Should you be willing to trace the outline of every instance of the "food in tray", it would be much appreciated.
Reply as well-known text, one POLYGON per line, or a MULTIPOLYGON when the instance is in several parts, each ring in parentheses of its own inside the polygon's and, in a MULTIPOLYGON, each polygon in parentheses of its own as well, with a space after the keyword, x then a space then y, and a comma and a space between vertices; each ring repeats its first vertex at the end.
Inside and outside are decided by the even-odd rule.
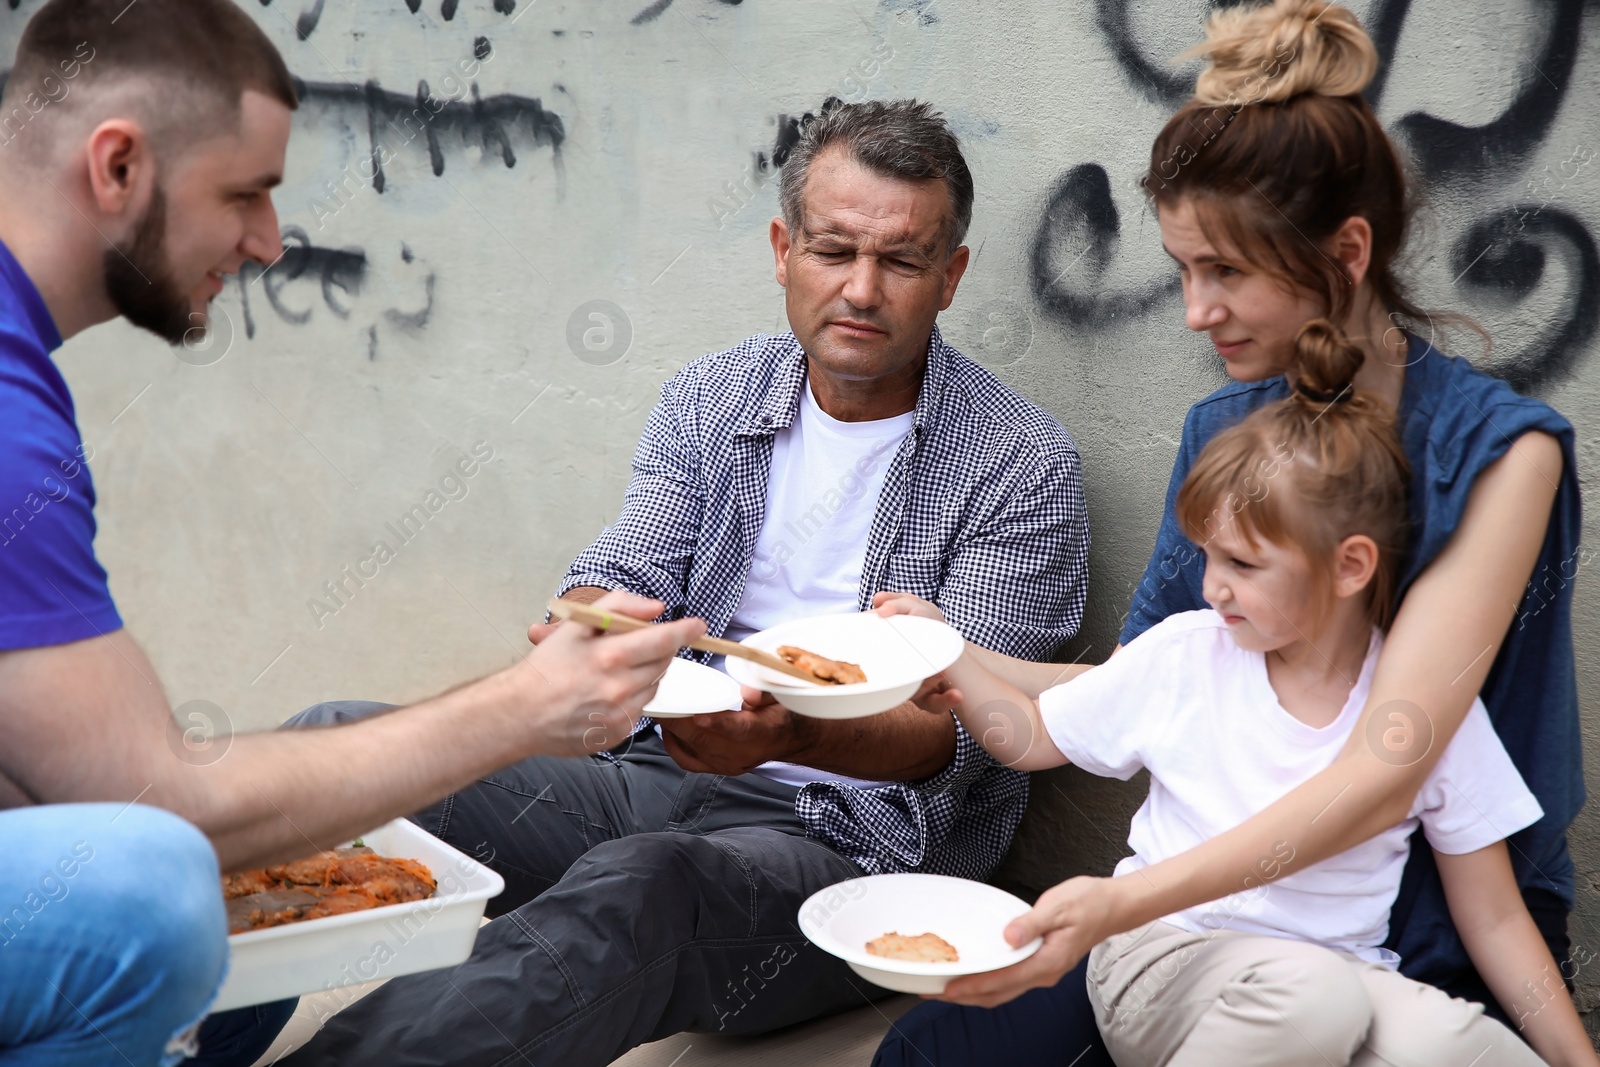
POLYGON ((222 885, 228 913, 230 934, 428 898, 435 893, 436 881, 427 867, 416 860, 381 856, 368 847, 350 847, 322 852, 306 859, 223 876, 222 885))
POLYGON ((935 963, 958 962, 959 956, 955 947, 937 935, 929 932, 913 936, 890 932, 866 943, 866 951, 872 955, 893 959, 918 962, 935 963))
POLYGON ((827 658, 792 645, 780 645, 776 651, 780 657, 794 666, 809 672, 821 681, 837 684, 852 684, 866 682, 866 676, 858 664, 827 658))

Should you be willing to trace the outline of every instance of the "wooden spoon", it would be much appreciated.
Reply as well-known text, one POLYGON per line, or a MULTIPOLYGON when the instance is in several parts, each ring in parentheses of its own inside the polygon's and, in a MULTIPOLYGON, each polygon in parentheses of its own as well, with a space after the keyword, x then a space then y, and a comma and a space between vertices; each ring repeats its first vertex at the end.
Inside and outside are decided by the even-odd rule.
MULTIPOLYGON (((721 638, 703 636, 688 642, 687 647, 723 655, 744 659, 785 675, 817 685, 833 685, 840 684, 830 679, 824 679, 792 664, 774 654, 721 638)), ((572 601, 553 598, 548 605, 551 614, 560 618, 585 624, 603 631, 630 632, 647 628, 655 624, 572 601)))

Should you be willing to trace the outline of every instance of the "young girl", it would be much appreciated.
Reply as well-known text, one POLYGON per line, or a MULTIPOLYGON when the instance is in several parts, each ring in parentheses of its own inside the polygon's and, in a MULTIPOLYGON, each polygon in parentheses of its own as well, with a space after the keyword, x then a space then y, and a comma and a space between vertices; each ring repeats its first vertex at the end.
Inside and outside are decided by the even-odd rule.
MULTIPOLYGON (((1366 702, 1405 553, 1409 469, 1386 404, 1351 385, 1362 355, 1324 320, 1313 320, 1298 335, 1300 365, 1294 392, 1211 439, 1176 495, 1175 512, 1184 532, 1205 553, 1204 594, 1211 609, 1174 614, 1136 638, 1104 664, 1030 698, 1040 666, 972 648, 946 674, 942 698, 989 751, 1009 766, 1032 771, 1071 762, 1093 773, 1125 779, 1149 770, 1150 793, 1133 820, 1118 878, 1144 878, 1143 870, 1231 829, 1331 763, 1344 748, 1366 702)), ((1404 821, 1321 863, 1297 865, 1294 839, 1279 841, 1244 878, 1247 891, 1148 923, 1100 943, 1089 957, 1088 988, 1105 1044, 1121 1067, 1171 1064, 1533 1064, 1600 1065, 1514 880, 1504 838, 1543 815, 1477 701, 1439 759, 1404 821), (1435 853, 1453 919, 1479 972, 1540 1055, 1480 1007, 1398 974, 1396 954, 1382 948, 1413 830, 1420 824, 1435 853)), ((1419 708, 1397 700, 1359 740, 1379 760, 1405 759, 1427 723, 1419 708)))

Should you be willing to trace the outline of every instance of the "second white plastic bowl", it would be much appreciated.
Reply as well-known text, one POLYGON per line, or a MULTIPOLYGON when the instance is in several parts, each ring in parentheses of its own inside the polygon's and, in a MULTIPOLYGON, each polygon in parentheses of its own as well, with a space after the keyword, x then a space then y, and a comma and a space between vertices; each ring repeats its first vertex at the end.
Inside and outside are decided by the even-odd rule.
POLYGON ((938 620, 902 615, 885 618, 870 612, 822 616, 785 622, 745 638, 742 643, 774 654, 779 645, 794 645, 823 656, 859 664, 868 681, 849 685, 808 685, 745 660, 728 657, 725 670, 739 683, 771 692, 779 703, 800 715, 836 719, 863 717, 890 710, 911 697, 925 679, 949 667, 961 656, 966 643, 959 632, 938 620))
POLYGON ((996 970, 1029 958, 1043 943, 1038 939, 1014 949, 1002 935, 1007 923, 1030 909, 1026 902, 998 888, 974 881, 937 875, 904 873, 863 877, 836 884, 811 896, 801 907, 798 923, 805 936, 820 948, 846 961, 859 975, 885 988, 916 994, 941 994, 950 978, 996 970), (891 931, 910 936, 933 932, 956 948, 960 959, 951 963, 927 963, 889 959, 867 953, 865 943, 891 931))

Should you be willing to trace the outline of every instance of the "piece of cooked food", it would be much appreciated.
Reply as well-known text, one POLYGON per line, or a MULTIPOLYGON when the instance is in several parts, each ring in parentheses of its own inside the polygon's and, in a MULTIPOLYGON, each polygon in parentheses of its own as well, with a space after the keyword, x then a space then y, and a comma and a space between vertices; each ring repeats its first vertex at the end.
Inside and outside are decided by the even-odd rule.
POLYGON ((777 654, 787 662, 810 673, 821 681, 837 684, 852 684, 864 682, 868 679, 858 664, 828 658, 791 645, 778 646, 777 654))
POLYGON ((224 876, 222 880, 230 934, 431 897, 437 884, 427 866, 408 858, 379 856, 371 848, 355 847, 322 852, 302 860, 224 876))
POLYGON ((276 887, 277 883, 268 877, 265 870, 257 870, 224 875, 222 879, 225 901, 241 897, 266 892, 276 887))
POLYGON ((909 961, 934 963, 959 962, 959 957, 956 948, 936 934, 928 932, 913 936, 903 935, 896 932, 890 932, 866 943, 866 950, 870 954, 886 958, 909 961))

